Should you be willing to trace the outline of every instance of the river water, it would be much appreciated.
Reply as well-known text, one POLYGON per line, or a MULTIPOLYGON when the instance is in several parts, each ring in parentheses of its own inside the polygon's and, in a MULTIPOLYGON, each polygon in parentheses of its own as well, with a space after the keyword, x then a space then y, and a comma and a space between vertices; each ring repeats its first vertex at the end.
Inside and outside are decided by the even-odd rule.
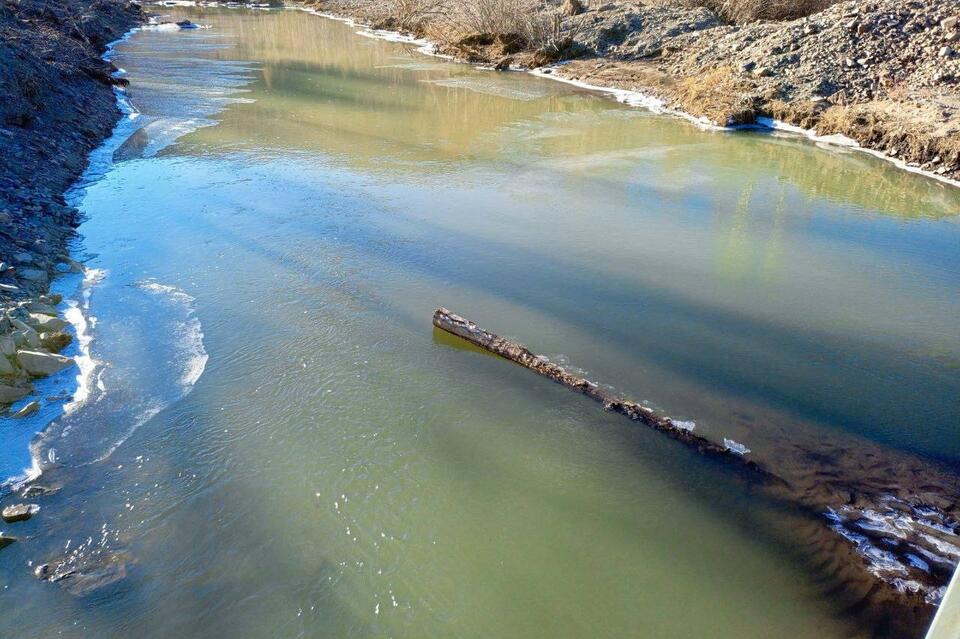
MULTIPOLYGON (((124 121, 74 198, 87 216, 78 253, 87 259, 88 276, 67 281, 90 338, 82 395, 32 445, 46 485, 62 486, 34 519, 9 530, 22 540, 0 552, 0 637, 471 637, 830 638, 885 636, 836 586, 827 564, 809 561, 807 529, 829 523, 796 515, 735 472, 505 361, 483 354, 433 330, 430 315, 443 305, 694 427, 710 438, 735 440, 798 485, 821 463, 847 484, 867 483, 865 457, 884 460, 885 491, 898 491, 896 468, 911 468, 905 490, 954 480, 960 468, 960 193, 862 154, 765 133, 707 131, 547 79, 480 70, 425 56, 410 45, 365 37, 348 25, 298 11, 183 9, 175 13, 211 27, 195 31, 143 30, 115 49, 114 61, 132 82, 126 94, 138 114, 124 121), (124 578, 89 593, 36 580, 32 568, 64 554, 77 564, 106 558, 124 578)), ((7 476, 23 468, 30 425, 5 423, 7 476)))

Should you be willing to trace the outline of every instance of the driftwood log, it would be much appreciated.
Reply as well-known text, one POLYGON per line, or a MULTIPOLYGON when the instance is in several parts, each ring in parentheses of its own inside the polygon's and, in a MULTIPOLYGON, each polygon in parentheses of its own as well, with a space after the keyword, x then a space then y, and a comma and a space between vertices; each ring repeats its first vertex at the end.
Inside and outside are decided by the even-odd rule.
POLYGON ((464 339, 485 350, 522 366, 601 403, 606 410, 621 414, 633 421, 639 422, 689 446, 703 454, 726 458, 735 463, 747 467, 769 479, 782 480, 753 460, 746 457, 744 453, 726 442, 722 444, 695 433, 687 423, 674 421, 668 417, 659 415, 651 408, 609 392, 595 383, 571 373, 543 356, 535 354, 522 345, 484 330, 473 322, 444 308, 438 308, 433 315, 433 324, 438 328, 464 339))

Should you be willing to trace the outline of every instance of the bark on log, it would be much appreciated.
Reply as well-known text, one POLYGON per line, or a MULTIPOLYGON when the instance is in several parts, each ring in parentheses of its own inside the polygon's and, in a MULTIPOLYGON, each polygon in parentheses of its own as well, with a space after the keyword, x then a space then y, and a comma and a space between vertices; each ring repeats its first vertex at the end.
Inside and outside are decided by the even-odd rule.
POLYGON ((726 446, 694 433, 691 429, 680 426, 668 417, 659 415, 652 409, 625 398, 615 395, 588 380, 572 374, 543 356, 535 354, 520 344, 484 330, 474 323, 444 308, 438 308, 433 315, 434 326, 462 338, 479 347, 522 366, 601 403, 606 410, 622 414, 633 421, 639 422, 691 447, 703 454, 724 458, 732 462, 746 467, 768 479, 782 480, 756 462, 726 446))

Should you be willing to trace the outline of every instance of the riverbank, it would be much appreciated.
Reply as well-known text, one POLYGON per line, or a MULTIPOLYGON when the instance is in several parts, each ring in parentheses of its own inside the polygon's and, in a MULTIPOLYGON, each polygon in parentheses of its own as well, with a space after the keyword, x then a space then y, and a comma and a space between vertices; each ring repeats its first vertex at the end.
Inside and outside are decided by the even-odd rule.
POLYGON ((113 88, 126 82, 113 76, 116 69, 102 58, 108 46, 143 19, 139 4, 104 0, 51 2, 24 1, 6 4, 0 12, 0 88, 6 96, 0 109, 0 153, 5 158, 0 168, 0 393, 0 412, 18 401, 13 417, 27 417, 40 409, 40 399, 31 401, 34 380, 75 365, 74 359, 56 355, 71 342, 70 323, 59 316, 60 295, 46 295, 51 281, 58 273, 82 271, 82 266, 70 259, 69 248, 80 220, 79 212, 65 201, 64 194, 85 170, 90 152, 109 136, 120 115, 113 88))
POLYGON ((707 8, 659 2, 554 2, 532 22, 453 17, 441 3, 394 3, 381 0, 322 0, 306 3, 322 12, 351 18, 376 28, 405 31, 435 42, 437 52, 462 60, 505 68, 538 68, 560 79, 591 87, 627 93, 634 99, 720 127, 785 124, 844 145, 858 146, 899 164, 955 185, 960 177, 960 32, 956 5, 945 0, 902 3, 895 0, 844 2, 800 19, 732 24, 707 8), (507 31, 473 31, 484 24, 507 31))

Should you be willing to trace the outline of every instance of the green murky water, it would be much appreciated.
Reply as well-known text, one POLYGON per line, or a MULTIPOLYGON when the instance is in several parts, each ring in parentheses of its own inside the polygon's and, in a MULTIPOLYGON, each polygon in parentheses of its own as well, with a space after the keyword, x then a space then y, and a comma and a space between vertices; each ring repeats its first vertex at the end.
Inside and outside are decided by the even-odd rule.
POLYGON ((838 601, 782 523, 782 513, 726 469, 527 372, 433 333, 430 315, 441 304, 677 418, 695 421, 698 432, 744 442, 760 460, 803 472, 789 442, 839 441, 914 456, 940 474, 960 467, 960 234, 958 193, 860 154, 842 153, 771 135, 708 132, 545 79, 477 70, 421 55, 407 45, 362 37, 343 24, 295 11, 190 10, 187 16, 212 28, 193 32, 143 31, 119 47, 114 62, 127 71, 140 131, 116 151, 116 160, 83 194, 83 246, 100 278, 87 283, 96 368, 90 399, 53 427, 36 452, 47 464, 46 479, 66 484, 19 533, 30 537, 0 553, 0 636, 43 637, 495 637, 800 638, 868 637, 875 631, 838 601), (82 598, 31 577, 31 565, 79 548, 78 556, 110 551, 125 559, 125 578, 82 598))

